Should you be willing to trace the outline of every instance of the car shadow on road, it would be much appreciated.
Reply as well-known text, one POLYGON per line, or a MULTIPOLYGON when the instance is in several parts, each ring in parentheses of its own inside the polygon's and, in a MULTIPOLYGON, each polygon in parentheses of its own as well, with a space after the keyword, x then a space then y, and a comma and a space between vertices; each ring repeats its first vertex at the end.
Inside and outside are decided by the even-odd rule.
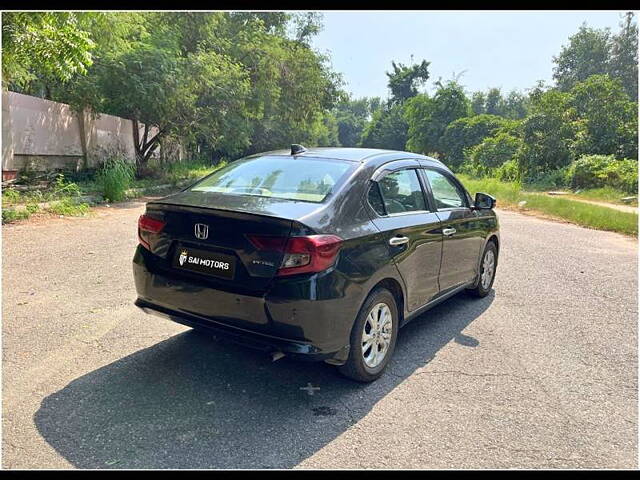
POLYGON ((464 348, 474 348, 479 341, 461 332, 491 305, 494 295, 492 291, 485 299, 473 299, 463 294, 446 301, 401 329, 395 354, 386 373, 373 384, 359 384, 341 377, 334 367, 321 363, 304 363, 283 359, 273 363, 262 353, 231 344, 194 331, 182 333, 80 377, 61 390, 45 398, 34 418, 40 434, 54 449, 74 466, 82 468, 290 468, 313 454, 361 419, 382 399, 416 370, 430 362, 441 348, 453 340, 464 348))

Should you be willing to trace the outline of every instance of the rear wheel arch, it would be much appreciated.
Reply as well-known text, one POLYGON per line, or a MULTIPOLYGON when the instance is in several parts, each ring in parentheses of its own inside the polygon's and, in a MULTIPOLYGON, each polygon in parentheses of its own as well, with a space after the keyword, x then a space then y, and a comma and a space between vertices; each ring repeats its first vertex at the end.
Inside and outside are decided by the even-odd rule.
POLYGON ((404 293, 401 284, 395 279, 391 277, 387 277, 378 282, 368 291, 367 296, 363 299, 361 308, 364 303, 371 293, 378 288, 383 288, 389 291, 395 297, 399 320, 399 325, 401 325, 404 318, 404 293))

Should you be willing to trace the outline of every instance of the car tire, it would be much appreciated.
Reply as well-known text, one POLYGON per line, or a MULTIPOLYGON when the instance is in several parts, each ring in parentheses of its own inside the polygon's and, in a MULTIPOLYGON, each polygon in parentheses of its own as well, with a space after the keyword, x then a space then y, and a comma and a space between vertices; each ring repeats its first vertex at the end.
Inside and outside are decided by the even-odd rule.
POLYGON ((399 326, 399 315, 396 301, 391 292, 383 288, 376 288, 366 299, 355 321, 350 338, 350 352, 346 363, 338 368, 343 375, 356 381, 366 383, 374 381, 382 375, 394 352, 399 326), (372 335, 366 340, 364 335, 372 335), (378 329, 373 323, 378 322, 378 329))
POLYGON ((470 295, 480 298, 487 296, 491 290, 495 279, 496 270, 498 259, 498 253, 496 245, 493 241, 489 241, 484 250, 480 263, 480 267, 477 280, 475 287, 467 290, 470 295))

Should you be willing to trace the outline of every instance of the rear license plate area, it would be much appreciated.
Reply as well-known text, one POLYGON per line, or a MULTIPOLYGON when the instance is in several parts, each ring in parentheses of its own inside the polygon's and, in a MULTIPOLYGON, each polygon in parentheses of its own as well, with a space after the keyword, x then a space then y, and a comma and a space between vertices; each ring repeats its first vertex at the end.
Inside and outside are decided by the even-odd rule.
POLYGON ((220 278, 233 279, 235 274, 236 260, 234 256, 194 248, 181 245, 179 245, 174 254, 173 267, 178 270, 189 271, 220 278))

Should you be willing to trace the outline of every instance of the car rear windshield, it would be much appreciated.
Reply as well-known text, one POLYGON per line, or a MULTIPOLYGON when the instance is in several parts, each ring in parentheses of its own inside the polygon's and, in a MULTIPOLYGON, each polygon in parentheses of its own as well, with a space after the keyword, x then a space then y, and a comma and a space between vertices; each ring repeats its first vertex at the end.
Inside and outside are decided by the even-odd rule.
POLYGON ((317 203, 323 202, 327 197, 346 176, 353 164, 345 161, 332 159, 273 156, 265 156, 238 160, 221 169, 216 171, 193 186, 190 190, 196 192, 213 192, 237 195, 269 197, 317 203))

